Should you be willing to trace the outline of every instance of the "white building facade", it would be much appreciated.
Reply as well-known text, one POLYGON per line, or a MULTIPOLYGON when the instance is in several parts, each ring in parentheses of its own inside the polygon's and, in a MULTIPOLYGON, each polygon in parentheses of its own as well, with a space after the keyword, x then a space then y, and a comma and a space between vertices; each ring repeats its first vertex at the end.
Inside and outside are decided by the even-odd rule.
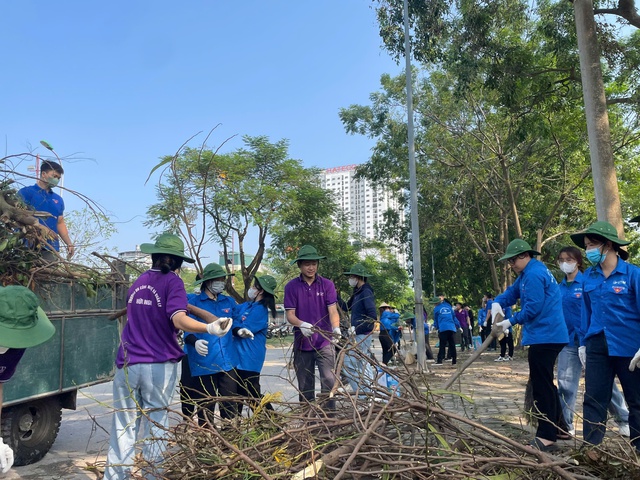
MULTIPOLYGON (((360 178, 356 180, 355 175, 357 165, 347 165, 324 170, 320 176, 321 187, 332 192, 337 203, 347 217, 349 224, 349 229, 355 238, 360 237, 372 240, 377 238, 377 228, 384 224, 384 214, 388 209, 397 212, 402 223, 404 223, 405 213, 397 198, 386 188, 373 186, 368 180, 360 178)), ((406 256, 404 252, 397 249, 392 250, 401 266, 406 268, 406 256)))

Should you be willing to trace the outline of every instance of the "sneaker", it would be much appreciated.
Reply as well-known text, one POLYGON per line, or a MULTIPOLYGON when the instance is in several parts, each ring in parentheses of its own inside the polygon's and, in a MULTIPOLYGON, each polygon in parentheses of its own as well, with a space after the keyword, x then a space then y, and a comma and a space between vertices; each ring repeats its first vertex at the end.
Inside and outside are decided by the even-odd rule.
POLYGON ((441 366, 444 364, 441 362, 436 362, 431 365, 435 366, 441 366))
POLYGON ((630 437, 630 430, 628 422, 627 424, 620 424, 618 430, 620 435, 627 437, 630 437))
POLYGON ((504 360, 505 361, 512 361, 512 357, 511 357, 508 355, 507 355, 504 360))
POLYGON ((504 357, 500 356, 498 358, 493 361, 498 362, 502 362, 507 361, 504 357))

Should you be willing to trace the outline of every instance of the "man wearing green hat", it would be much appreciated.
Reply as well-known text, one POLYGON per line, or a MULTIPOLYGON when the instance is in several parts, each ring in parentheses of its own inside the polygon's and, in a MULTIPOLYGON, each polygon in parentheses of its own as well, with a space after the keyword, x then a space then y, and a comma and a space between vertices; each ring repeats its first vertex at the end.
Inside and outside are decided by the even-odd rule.
MULTIPOLYGON (((3 384, 12 377, 26 349, 43 343, 50 339, 55 332, 55 328, 39 305, 38 297, 30 290, 21 286, 0 287, 0 412, 2 407, 3 384)), ((13 451, 9 445, 5 445, 0 435, 0 473, 7 473, 13 464, 14 458, 13 451)))
POLYGON ((352 344, 345 355, 344 363, 345 373, 353 392, 369 393, 375 380, 375 375, 373 367, 367 360, 372 340, 372 334, 377 317, 376 305, 373 290, 368 282, 370 275, 361 263, 356 263, 349 271, 342 273, 349 277, 348 281, 353 290, 352 294, 347 303, 347 308, 351 315, 351 325, 349 329, 349 339, 352 344))
MULTIPOLYGON (((300 401, 314 402, 315 398, 315 368, 318 368, 321 384, 321 392, 326 395, 333 389, 336 379, 335 372, 335 349, 333 343, 340 335, 339 318, 337 307, 337 293, 333 282, 317 274, 319 260, 327 258, 318 254, 316 248, 310 245, 304 245, 299 249, 297 257, 290 264, 296 264, 300 270, 300 276, 288 282, 284 290, 284 305, 288 322, 294 326, 294 367, 298 383, 300 401)), ((329 398, 325 407, 330 410, 335 409, 335 401, 329 398)))
POLYGON ((559 353, 569 340, 567 327, 564 318, 561 293, 556 280, 544 264, 533 257, 539 254, 523 239, 514 239, 508 246, 500 261, 507 261, 511 268, 518 276, 513 284, 503 293, 496 297, 491 307, 494 328, 507 335, 509 327, 514 324, 522 324, 522 344, 528 347, 528 359, 534 406, 539 414, 537 432, 530 444, 542 451, 551 451, 557 448, 555 444, 562 413, 557 388, 554 382, 554 366, 559 353), (521 310, 515 313, 510 320, 495 321, 498 312, 504 317, 503 309, 514 305, 520 300, 521 310))
POLYGON ((580 345, 578 353, 585 368, 585 391, 583 409, 583 435, 586 442, 599 445, 604 438, 607 415, 607 408, 610 404, 615 377, 619 379, 629 411, 629 423, 631 444, 640 451, 640 350, 640 268, 626 262, 629 253, 622 248, 631 242, 620 238, 615 228, 609 222, 597 221, 582 232, 570 235, 577 246, 586 250, 585 255, 592 265, 583 273, 583 297, 582 322, 579 334, 580 345))

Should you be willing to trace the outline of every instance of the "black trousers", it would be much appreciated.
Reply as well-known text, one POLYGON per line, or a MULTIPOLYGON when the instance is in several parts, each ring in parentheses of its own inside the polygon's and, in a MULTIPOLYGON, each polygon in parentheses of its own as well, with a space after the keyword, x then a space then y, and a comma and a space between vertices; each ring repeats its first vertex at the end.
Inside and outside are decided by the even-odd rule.
POLYGON ((559 353, 566 344, 538 344, 529 346, 528 357, 531 384, 535 410, 533 413, 538 416, 538 424, 536 436, 551 441, 557 441, 557 427, 560 423, 562 412, 557 388, 554 382, 554 366, 559 353))
POLYGON ((505 335, 499 342, 500 343, 501 351, 500 355, 504 358, 508 347, 508 352, 509 350, 508 356, 513 357, 514 352, 514 348, 513 335, 510 333, 509 335, 505 335))
POLYGON ((396 352, 396 346, 394 343, 387 330, 380 330, 379 337, 378 336, 382 349, 382 363, 386 365, 396 352))
POLYGON ((452 363, 454 366, 457 362, 457 355, 454 337, 455 331, 439 331, 439 350, 437 358, 437 363, 441 363, 445 357, 447 344, 449 347, 449 354, 451 355, 452 363))
MULTIPOLYGON (((241 370, 236 370, 238 378, 237 394, 240 396, 255 400, 248 403, 249 407, 253 410, 262 398, 260 382, 260 372, 241 370)), ((272 404, 268 403, 264 406, 268 410, 274 410, 272 404)), ((238 403, 238 413, 241 414, 243 406, 241 403, 238 403)))
POLYGON ((183 369, 181 377, 180 387, 181 405, 183 414, 190 417, 197 411, 199 425, 206 425, 208 419, 213 422, 215 406, 219 402, 220 417, 224 419, 230 419, 235 417, 238 411, 237 402, 233 401, 218 401, 218 397, 233 397, 237 396, 238 381, 237 372, 234 370, 207 375, 197 376, 191 376, 188 366, 188 361, 185 356, 182 365, 183 369), (185 362, 187 367, 185 372, 185 362))

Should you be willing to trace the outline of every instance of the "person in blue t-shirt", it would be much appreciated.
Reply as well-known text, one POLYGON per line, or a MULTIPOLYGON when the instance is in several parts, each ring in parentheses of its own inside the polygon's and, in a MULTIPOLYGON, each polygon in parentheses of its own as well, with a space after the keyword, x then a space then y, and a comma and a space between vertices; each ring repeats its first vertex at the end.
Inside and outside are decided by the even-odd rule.
POLYGON ((625 262, 629 255, 622 247, 631 243, 620 238, 615 228, 609 222, 597 221, 582 232, 570 235, 577 247, 585 249, 585 255, 592 265, 583 274, 583 305, 580 332, 579 356, 585 367, 585 391, 583 407, 583 435, 586 442, 593 444, 600 444, 604 437, 608 406, 612 397, 612 388, 616 375, 620 381, 629 411, 629 421, 631 444, 640 451, 640 368, 640 310, 640 268, 625 262))
POLYGON ((439 350, 436 362, 436 365, 442 365, 446 352, 446 347, 449 346, 449 354, 451 355, 452 365, 457 364, 457 358, 454 335, 456 331, 462 331, 461 327, 453 311, 453 307, 446 300, 444 295, 440 295, 431 299, 429 303, 436 305, 434 309, 434 318, 433 327, 438 331, 439 343, 439 350))
POLYGON ((55 256, 50 250, 60 251, 59 237, 67 244, 68 258, 72 257, 75 251, 75 247, 72 242, 64 218, 64 202, 61 196, 53 192, 53 188, 57 186, 64 172, 63 168, 58 163, 51 161, 43 161, 40 170, 40 177, 34 185, 20 189, 18 194, 25 204, 37 211, 50 213, 50 217, 39 218, 40 223, 47 227, 51 232, 53 238, 48 241, 48 248, 43 249, 43 257, 49 260, 54 260, 55 256))
MULTIPOLYGON (((276 317, 275 296, 276 281, 271 275, 263 275, 255 278, 254 284, 246 293, 250 301, 238 305, 234 310, 232 331, 234 338, 234 343, 238 356, 237 370, 238 382, 237 392, 239 396, 260 400, 262 397, 260 383, 260 375, 266 356, 266 335, 269 323, 269 311, 274 319, 276 317)), ((267 403, 263 406, 269 410, 273 410, 271 403, 267 403)), ((249 406, 254 409, 257 404, 254 400, 249 406)), ((240 414, 242 411, 242 404, 238 404, 240 414)))
POLYGON ((495 323, 494 328, 507 334, 510 327, 515 324, 522 324, 522 344, 528 347, 528 360, 534 405, 538 418, 538 424, 536 435, 530 444, 542 451, 556 450, 557 428, 562 414, 557 388, 554 383, 554 366, 559 353, 569 340, 563 313, 561 294, 556 280, 546 266, 533 257, 541 254, 533 249, 528 243, 521 239, 514 239, 508 246, 500 261, 507 261, 517 276, 515 282, 494 300, 490 312, 494 320, 498 313, 504 314, 502 309, 514 305, 520 300, 521 310, 513 314, 512 318, 495 323))

